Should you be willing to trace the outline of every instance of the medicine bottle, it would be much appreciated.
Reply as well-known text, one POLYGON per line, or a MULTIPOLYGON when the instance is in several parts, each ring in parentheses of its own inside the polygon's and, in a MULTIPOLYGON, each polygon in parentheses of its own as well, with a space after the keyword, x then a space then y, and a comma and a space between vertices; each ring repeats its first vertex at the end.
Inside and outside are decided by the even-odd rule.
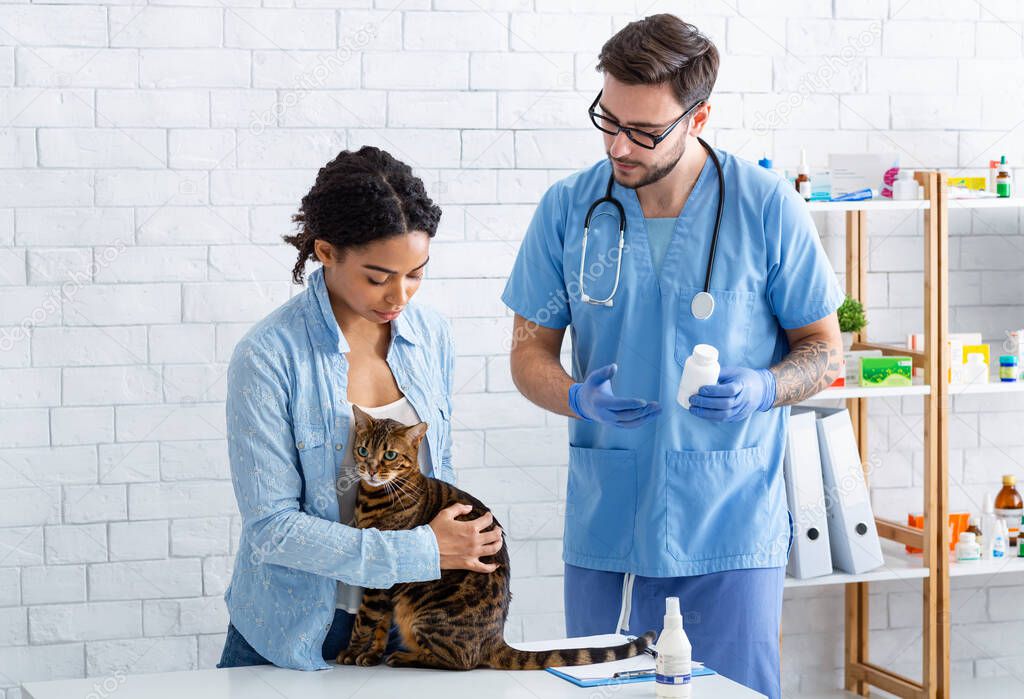
POLYGON ((666 609, 663 621, 663 629, 658 639, 655 677, 656 683, 655 696, 659 699, 688 699, 692 693, 692 648, 683 627, 678 597, 667 597, 666 602, 666 609))
POLYGON ((1015 355, 1000 355, 999 360, 999 376, 1001 382, 1016 382, 1018 379, 1018 357, 1015 355))
POLYGON ((1017 541, 1021 519, 1024 514, 1024 501, 1015 487, 1016 477, 1012 475, 1003 475, 1003 487, 997 495, 995 502, 995 514, 1005 522, 1008 533, 1007 545, 1012 549, 1017 547, 1017 541))
POLYGON ((1011 178, 1009 166, 1005 155, 1002 155, 996 181, 996 191, 998 197, 1006 198, 1011 196, 1011 178))
POLYGON ((809 167, 806 158, 805 149, 801 149, 801 161, 798 170, 798 174, 795 180, 795 186, 799 194, 806 201, 810 201, 812 194, 812 185, 809 173, 809 167))
POLYGON ((964 531, 960 534, 959 541, 956 546, 956 558, 958 562, 967 561, 975 561, 980 560, 981 552, 981 547, 976 541, 976 537, 973 533, 964 531))
POLYGON ((965 531, 975 534, 975 539, 978 544, 982 546, 984 545, 984 539, 979 518, 973 516, 969 518, 968 528, 965 531))
POLYGON ((680 381, 677 396, 677 402, 688 411, 690 407, 690 397, 697 393, 701 386, 717 384, 720 372, 720 366, 718 362, 718 350, 713 346, 706 344, 696 344, 690 357, 686 360, 680 381))

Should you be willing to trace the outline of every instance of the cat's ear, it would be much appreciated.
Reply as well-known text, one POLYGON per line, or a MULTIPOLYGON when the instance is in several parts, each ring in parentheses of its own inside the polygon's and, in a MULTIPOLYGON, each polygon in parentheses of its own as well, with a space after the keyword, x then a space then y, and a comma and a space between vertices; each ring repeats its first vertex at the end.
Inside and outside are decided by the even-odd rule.
POLYGON ((371 423, 372 417, 367 413, 354 404, 352 404, 352 407, 355 425, 358 430, 363 430, 369 427, 371 423))
POLYGON ((427 422, 420 422, 416 424, 408 427, 405 431, 405 436, 411 443, 414 447, 418 447, 421 441, 426 434, 429 426, 427 422))

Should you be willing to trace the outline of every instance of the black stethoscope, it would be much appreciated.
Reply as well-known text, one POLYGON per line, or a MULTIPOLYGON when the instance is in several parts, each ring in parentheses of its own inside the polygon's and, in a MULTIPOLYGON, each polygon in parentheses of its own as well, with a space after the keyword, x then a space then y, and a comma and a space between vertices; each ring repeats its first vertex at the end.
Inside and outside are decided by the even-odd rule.
MULTIPOLYGON (((579 284, 582 300, 587 303, 609 307, 613 305, 613 299, 619 285, 626 224, 626 218, 623 206, 612 194, 614 176, 610 174, 605 195, 592 203, 585 217, 579 277, 579 284), (609 296, 603 299, 594 299, 585 293, 584 280, 584 272, 589 229, 592 215, 597 207, 606 202, 613 204, 618 211, 619 219, 619 235, 617 264, 614 285, 609 296)), ((711 316, 715 307, 714 298, 710 292, 710 286, 717 245, 724 207, 725 184, 721 164, 713 150, 701 137, 696 138, 712 160, 717 172, 719 193, 716 215, 708 258, 703 291, 697 292, 691 301, 691 313, 697 320, 705 320, 711 316)))

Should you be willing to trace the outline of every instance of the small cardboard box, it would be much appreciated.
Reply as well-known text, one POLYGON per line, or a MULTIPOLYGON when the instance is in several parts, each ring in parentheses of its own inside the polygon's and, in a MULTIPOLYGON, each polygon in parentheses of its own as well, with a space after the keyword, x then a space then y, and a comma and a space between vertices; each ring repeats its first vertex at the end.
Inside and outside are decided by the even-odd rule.
POLYGON ((912 386, 912 358, 905 356, 884 356, 882 357, 862 357, 860 373, 861 386, 866 387, 912 386))
POLYGON ((883 357, 881 350, 852 350, 844 353, 845 374, 846 384, 852 386, 856 386, 860 384, 860 369, 861 365, 860 360, 864 357, 883 357))

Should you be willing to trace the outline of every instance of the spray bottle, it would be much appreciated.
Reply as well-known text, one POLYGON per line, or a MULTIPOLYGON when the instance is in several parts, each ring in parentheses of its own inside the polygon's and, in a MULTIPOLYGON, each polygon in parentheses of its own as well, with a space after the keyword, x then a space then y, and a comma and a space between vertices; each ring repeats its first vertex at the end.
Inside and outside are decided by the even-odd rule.
POLYGON ((691 698, 691 645, 683 629, 678 597, 667 597, 666 602, 666 612, 664 618, 664 627, 657 641, 656 678, 656 698, 661 699, 691 698))
POLYGON ((994 537, 992 548, 992 558, 995 559, 1005 558, 1007 551, 1008 530, 1006 523, 1003 519, 998 519, 996 526, 996 533, 994 537))

